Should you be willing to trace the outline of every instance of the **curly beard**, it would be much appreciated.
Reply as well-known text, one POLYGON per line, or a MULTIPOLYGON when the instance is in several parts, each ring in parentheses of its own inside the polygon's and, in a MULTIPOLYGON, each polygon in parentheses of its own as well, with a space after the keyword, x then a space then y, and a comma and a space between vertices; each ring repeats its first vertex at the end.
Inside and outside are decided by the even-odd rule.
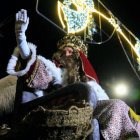
POLYGON ((87 81, 87 78, 82 70, 81 61, 79 57, 75 57, 75 54, 74 54, 71 56, 66 56, 61 54, 61 52, 56 52, 58 53, 55 53, 53 57, 55 62, 59 65, 58 66, 65 68, 67 70, 68 82, 67 80, 68 84, 77 82, 84 81, 84 82, 87 81))

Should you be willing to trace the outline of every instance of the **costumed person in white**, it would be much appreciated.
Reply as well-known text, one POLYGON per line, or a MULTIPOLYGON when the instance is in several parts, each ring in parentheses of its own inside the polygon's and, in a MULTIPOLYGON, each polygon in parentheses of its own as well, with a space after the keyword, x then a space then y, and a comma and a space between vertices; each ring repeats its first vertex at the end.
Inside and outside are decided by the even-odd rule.
MULTIPOLYGON (((82 50, 77 53, 81 54, 81 58, 85 59, 89 70, 86 69, 86 72, 83 71, 80 75, 77 73, 79 70, 77 66, 75 67, 73 73, 69 68, 69 66, 67 67, 59 68, 57 64, 56 63, 56 59, 54 56, 54 60, 55 64, 51 61, 43 57, 36 54, 36 47, 34 44, 26 42, 26 37, 25 33, 27 29, 29 23, 29 19, 27 16, 27 11, 23 9, 16 13, 16 17, 15 30, 17 42, 17 47, 15 48, 13 53, 9 61, 7 68, 7 73, 11 75, 15 75, 19 77, 23 77, 24 86, 24 90, 22 93, 22 98, 21 102, 24 103, 28 102, 37 98, 43 96, 44 90, 45 90, 51 85, 55 86, 62 85, 62 87, 67 87, 60 90, 61 94, 65 92, 66 94, 77 93, 78 98, 86 98, 95 109, 97 100, 104 99, 109 99, 107 95, 104 91, 99 85, 96 81, 97 80, 98 81, 96 74, 94 70, 91 66, 89 62, 86 58, 84 54, 85 53, 87 53, 87 49, 83 41, 79 40, 83 45, 83 46, 79 44, 86 52, 82 53, 82 50), (102 97, 99 95, 103 94, 102 97), (91 79, 90 81, 87 79, 91 79), (68 79, 66 78, 69 77, 68 79), (81 83, 78 82, 83 82, 81 83), (74 85, 72 84, 75 83, 74 85), (68 71, 67 70, 68 67, 68 71)), ((85 70, 86 67, 84 65, 86 64, 83 64, 85 70)), ((78 60, 81 64, 81 60, 80 62, 78 56, 78 60)), ((80 65, 80 70, 82 70, 82 68, 80 65)), ((76 55, 72 53, 72 56, 76 55)), ((68 62, 70 65, 71 63, 68 62)))
MULTIPOLYGON (((36 55, 36 46, 30 43, 27 43, 26 39, 25 32, 27 28, 29 19, 27 16, 27 10, 20 10, 16 15, 16 28, 17 47, 14 52, 8 64, 7 68, 7 72, 12 75, 23 76, 25 77, 25 82, 27 87, 35 90, 30 93, 38 95, 35 92, 39 90, 41 91, 45 89, 50 85, 49 83, 57 84, 61 84, 66 90, 61 91, 63 92, 70 93, 71 89, 75 88, 80 96, 83 93, 88 94, 88 98, 90 103, 94 108, 93 118, 98 119, 102 136, 107 140, 122 140, 128 138, 136 138, 140 137, 140 117, 134 113, 132 109, 121 100, 117 100, 109 99, 106 93, 99 84, 99 82, 95 72, 87 58, 87 45, 78 37, 74 35, 66 35, 63 39, 59 41, 57 46, 59 50, 53 55, 53 59, 56 65, 49 60, 47 60, 41 56, 36 55), (25 65, 25 69, 18 71, 16 69, 18 59, 27 61, 27 65, 25 65), (76 88, 72 85, 77 82, 81 82, 83 83, 81 87, 84 87, 78 89, 80 86, 76 84, 76 88), (52 63, 51 69, 46 63, 52 63)), ((28 98, 25 99, 28 101, 28 98)))
MULTIPOLYGON (((49 88, 50 86, 53 88, 58 87, 61 85, 66 88, 63 88, 55 94, 57 95, 62 94, 60 95, 67 94, 76 94, 72 96, 78 100, 85 98, 84 99, 89 101, 91 105, 95 108, 96 104, 97 97, 96 96, 93 92, 99 92, 97 88, 104 92, 101 88, 96 82, 96 81, 93 77, 96 88, 94 90, 90 88, 87 84, 83 83, 78 83, 82 81, 77 79, 76 78, 74 82, 71 78, 71 82, 67 83, 64 79, 64 75, 63 70, 58 67, 51 61, 41 56, 36 54, 36 45, 33 44, 26 41, 26 37, 25 33, 27 29, 29 23, 29 19, 27 16, 27 11, 23 9, 21 9, 16 15, 15 31, 17 43, 17 47, 15 48, 7 66, 7 73, 11 75, 15 75, 22 78, 24 85, 23 91, 21 96, 21 103, 24 103, 23 104, 41 97, 43 96, 45 90, 49 88)), ((19 106, 20 105, 16 105, 15 108, 18 108, 15 112, 15 116, 18 115, 19 106)), ((20 100, 18 101, 15 100, 15 102, 19 102, 20 100)), ((107 99, 109 98, 106 95, 107 99)), ((73 74, 72 77, 74 76, 73 74)))

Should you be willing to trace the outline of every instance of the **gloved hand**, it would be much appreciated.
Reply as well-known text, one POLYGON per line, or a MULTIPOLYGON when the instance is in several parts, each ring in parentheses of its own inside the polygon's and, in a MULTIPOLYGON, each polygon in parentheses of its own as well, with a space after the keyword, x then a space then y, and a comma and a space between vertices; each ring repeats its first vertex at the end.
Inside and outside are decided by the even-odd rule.
POLYGON ((23 9, 22 9, 16 13, 15 29, 15 31, 17 43, 21 57, 24 59, 25 59, 29 58, 30 54, 30 50, 28 46, 28 44, 26 40, 26 36, 25 33, 28 27, 29 21, 29 17, 27 15, 27 11, 23 9))
POLYGON ((29 22, 29 17, 27 15, 27 11, 23 9, 21 9, 17 14, 16 12, 16 17, 15 28, 15 32, 17 37, 20 36, 22 37, 22 34, 25 38, 25 32, 27 29, 29 22))

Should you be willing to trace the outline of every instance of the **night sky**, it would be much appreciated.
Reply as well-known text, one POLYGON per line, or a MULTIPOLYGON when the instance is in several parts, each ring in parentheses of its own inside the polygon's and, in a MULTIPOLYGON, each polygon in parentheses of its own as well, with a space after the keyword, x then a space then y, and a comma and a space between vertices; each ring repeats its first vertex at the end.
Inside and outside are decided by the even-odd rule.
MULTIPOLYGON (((14 29, 15 13, 22 8, 28 10, 28 14, 30 18, 30 21, 28 29, 26 33, 28 41, 32 42, 38 46, 38 53, 41 54, 47 58, 51 58, 52 54, 56 49, 56 45, 57 41, 63 37, 64 33, 47 21, 37 14, 35 10, 36 0, 4 0, 0 5, 0 44, 1 48, 0 53, 0 79, 7 75, 6 70, 7 63, 14 48, 16 44, 14 29)), ((104 44, 100 45, 94 45, 90 44, 89 51, 89 59, 93 65, 96 71, 100 81, 101 86, 106 90, 111 98, 115 98, 113 94, 112 88, 113 84, 118 83, 116 82, 123 81, 129 84, 130 91, 129 95, 121 100, 126 100, 126 103, 130 105, 133 109, 136 108, 136 112, 140 114, 140 107, 138 107, 140 103, 140 81, 133 70, 129 63, 119 42, 117 37, 115 35, 110 41, 104 44)), ((140 39, 140 31, 139 27, 140 23, 139 16, 140 18, 139 12, 139 8, 136 0, 131 1, 113 0, 106 0, 102 1, 111 12, 131 31, 140 39)), ((58 25, 60 25, 58 20, 56 8, 56 0, 50 0, 48 3, 48 0, 40 0, 40 9, 39 9, 42 13, 48 17, 58 25)))

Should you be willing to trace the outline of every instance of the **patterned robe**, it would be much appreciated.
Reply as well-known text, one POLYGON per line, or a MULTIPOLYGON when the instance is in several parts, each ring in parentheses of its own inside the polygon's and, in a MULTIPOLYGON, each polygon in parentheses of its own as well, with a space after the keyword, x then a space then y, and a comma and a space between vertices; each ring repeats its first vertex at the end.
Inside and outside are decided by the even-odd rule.
POLYGON ((128 105, 124 102, 120 100, 116 99, 112 99, 108 100, 104 100, 100 101, 97 102, 97 106, 94 112, 94 117, 98 119, 99 124, 101 133, 105 140, 126 140, 129 138, 136 138, 136 139, 140 138, 140 120, 137 120, 136 122, 135 118, 130 117, 130 109, 128 105))

